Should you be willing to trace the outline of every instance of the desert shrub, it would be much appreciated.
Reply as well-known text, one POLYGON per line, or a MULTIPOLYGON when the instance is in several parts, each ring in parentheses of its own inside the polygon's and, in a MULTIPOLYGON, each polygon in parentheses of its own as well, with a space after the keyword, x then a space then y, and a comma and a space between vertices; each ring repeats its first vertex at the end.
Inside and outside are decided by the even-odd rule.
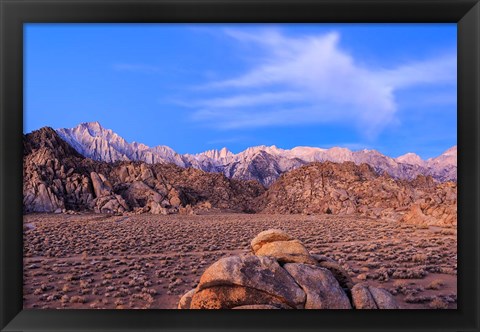
POLYGON ((435 309, 448 309, 448 305, 445 301, 438 297, 436 297, 430 301, 429 306, 430 308, 435 309))
POLYGON ((455 235, 456 233, 457 232, 453 229, 442 229, 441 232, 442 235, 455 235))
POLYGON ((422 268, 411 268, 407 269, 398 269, 392 274, 392 278, 395 279, 420 279, 424 278, 427 274, 426 270, 422 268))
POLYGON ((441 288, 444 284, 444 282, 440 279, 435 279, 429 283, 426 288, 429 289, 433 290, 437 290, 441 288))
POLYGON ((411 285, 411 282, 404 280, 395 280, 393 283, 393 285, 395 288, 400 287, 407 287, 410 283, 411 285))
POLYGON ((70 298, 70 302, 73 303, 80 303, 82 304, 87 302, 87 298, 83 296, 73 296, 70 298))
POLYGON ((405 297, 405 302, 410 303, 423 303, 427 302, 432 301, 432 297, 428 296, 421 296, 409 295, 405 297))
POLYGON ((416 224, 416 229, 429 229, 429 226, 425 224, 418 224, 417 226, 416 224))
POLYGON ((426 261, 428 257, 426 256, 428 255, 422 254, 416 254, 412 256, 412 260, 415 262, 420 262, 422 263, 426 261))

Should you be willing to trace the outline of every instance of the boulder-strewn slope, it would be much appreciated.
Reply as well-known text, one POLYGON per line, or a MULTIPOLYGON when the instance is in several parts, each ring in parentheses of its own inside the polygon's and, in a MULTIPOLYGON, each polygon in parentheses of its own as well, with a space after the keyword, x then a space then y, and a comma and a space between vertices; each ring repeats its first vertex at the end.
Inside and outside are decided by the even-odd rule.
POLYGON ((398 305, 391 294, 386 290, 360 284, 354 285, 347 272, 335 261, 325 256, 311 255, 300 241, 280 230, 271 229, 258 234, 251 242, 252 254, 224 257, 207 268, 201 277, 197 287, 183 295, 178 305, 178 309, 354 309, 398 309, 398 305))
POLYGON ((257 202, 257 210, 264 213, 343 214, 355 214, 397 220, 401 219, 407 222, 448 226, 456 224, 457 185, 453 182, 437 183, 430 177, 419 176, 413 181, 400 180, 394 179, 388 175, 378 175, 368 164, 356 165, 350 161, 341 164, 326 162, 324 163, 313 163, 282 175, 262 196, 257 202))
POLYGON ((199 209, 228 209, 241 212, 249 211, 253 199, 263 193, 264 189, 258 182, 231 180, 221 174, 209 173, 189 168, 182 168, 173 164, 148 164, 140 162, 123 162, 109 163, 96 161, 82 156, 58 136, 52 128, 44 128, 24 136, 24 212, 64 212, 68 210, 91 210, 104 213, 147 212, 159 214, 178 213, 189 213, 199 209))

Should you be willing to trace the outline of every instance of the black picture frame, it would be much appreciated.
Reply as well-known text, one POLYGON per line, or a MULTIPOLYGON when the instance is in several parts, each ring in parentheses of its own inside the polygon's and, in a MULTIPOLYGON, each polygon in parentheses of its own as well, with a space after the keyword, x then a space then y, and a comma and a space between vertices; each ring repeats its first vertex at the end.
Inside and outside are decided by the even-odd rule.
POLYGON ((116 0, 0 0, 1 43, 0 148, 0 265, 0 327, 2 331, 123 331, 127 330, 190 331, 200 330, 211 331, 239 330, 252 331, 412 331, 479 331, 479 299, 480 281, 479 268, 480 140, 480 5, 478 0, 263 0, 116 0), (277 311, 235 310, 228 311, 164 310, 22 310, 22 197, 23 69, 23 24, 33 22, 121 23, 174 22, 196 23, 203 22, 229 23, 252 22, 327 22, 416 23, 455 22, 458 29, 458 310, 414 310, 374 311, 362 310, 340 311, 324 310, 277 311))

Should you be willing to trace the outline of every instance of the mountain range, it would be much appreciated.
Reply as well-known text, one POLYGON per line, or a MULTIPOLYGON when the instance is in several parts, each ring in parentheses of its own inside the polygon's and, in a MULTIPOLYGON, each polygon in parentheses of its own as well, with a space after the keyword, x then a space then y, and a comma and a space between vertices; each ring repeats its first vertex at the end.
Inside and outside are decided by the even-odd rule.
MULTIPOLYGON (((143 161, 124 161, 108 162, 85 157, 63 139, 51 128, 45 127, 23 136, 23 212, 72 213, 92 212, 124 215, 144 213, 157 214, 187 214, 220 213, 313 214, 362 215, 367 217, 443 226, 456 225, 457 186, 455 182, 437 182, 430 176, 419 175, 414 180, 396 179, 385 172, 381 174, 366 162, 358 165, 351 161, 337 162, 311 162, 281 174, 267 189, 257 181, 230 178, 219 172, 208 172, 192 167, 182 167, 170 162, 147 163, 143 161)), ((301 160, 280 155, 272 155, 274 148, 250 149, 244 152, 245 163, 251 158, 250 165, 255 164, 255 173, 248 167, 244 168, 250 176, 259 176, 263 179, 275 178, 276 173, 267 173, 270 158, 276 158, 277 165, 283 162, 301 160)), ((236 156, 224 150, 207 152, 200 157, 216 162, 236 156)), ((437 164, 453 158, 447 153, 437 160, 437 164)), ((105 140, 97 140, 97 143, 109 146, 105 140)))
POLYGON ((379 174, 386 173, 397 179, 413 180, 419 175, 428 175, 440 182, 457 181, 457 147, 453 146, 438 157, 423 160, 417 155, 413 153, 408 153, 397 158, 392 158, 374 150, 368 150, 352 151, 346 148, 336 147, 326 149, 315 147, 305 147, 301 146, 290 149, 282 149, 275 146, 257 146, 248 148, 240 153, 234 154, 226 148, 219 150, 211 150, 196 154, 180 154, 167 146, 160 146, 150 147, 144 144, 135 142, 130 143, 110 129, 105 129, 97 122, 88 122, 69 129, 56 129, 57 134, 80 154, 97 161, 111 162, 122 161, 141 161, 148 164, 167 163, 172 163, 183 168, 191 167, 212 173, 223 173, 227 178, 243 180, 256 180, 266 187, 271 186, 282 174, 310 163, 330 161, 335 163, 352 162, 357 165, 365 163, 369 165, 379 174))

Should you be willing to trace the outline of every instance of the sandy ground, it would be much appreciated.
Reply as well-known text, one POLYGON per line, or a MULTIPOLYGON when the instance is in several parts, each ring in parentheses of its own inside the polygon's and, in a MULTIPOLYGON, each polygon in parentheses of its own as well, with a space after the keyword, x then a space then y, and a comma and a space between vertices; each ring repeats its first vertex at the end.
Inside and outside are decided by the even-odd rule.
POLYGON ((175 308, 181 295, 195 286, 204 270, 221 257, 248 251, 250 240, 261 231, 271 228, 283 229, 303 242, 311 252, 326 255, 340 262, 355 280, 385 288, 392 292, 402 308, 457 308, 457 250, 456 229, 428 228, 357 217, 330 216, 226 214, 187 216, 172 215, 168 216, 149 215, 115 216, 92 214, 72 215, 31 214, 24 216, 24 308, 116 308, 120 309, 147 308, 175 308))

